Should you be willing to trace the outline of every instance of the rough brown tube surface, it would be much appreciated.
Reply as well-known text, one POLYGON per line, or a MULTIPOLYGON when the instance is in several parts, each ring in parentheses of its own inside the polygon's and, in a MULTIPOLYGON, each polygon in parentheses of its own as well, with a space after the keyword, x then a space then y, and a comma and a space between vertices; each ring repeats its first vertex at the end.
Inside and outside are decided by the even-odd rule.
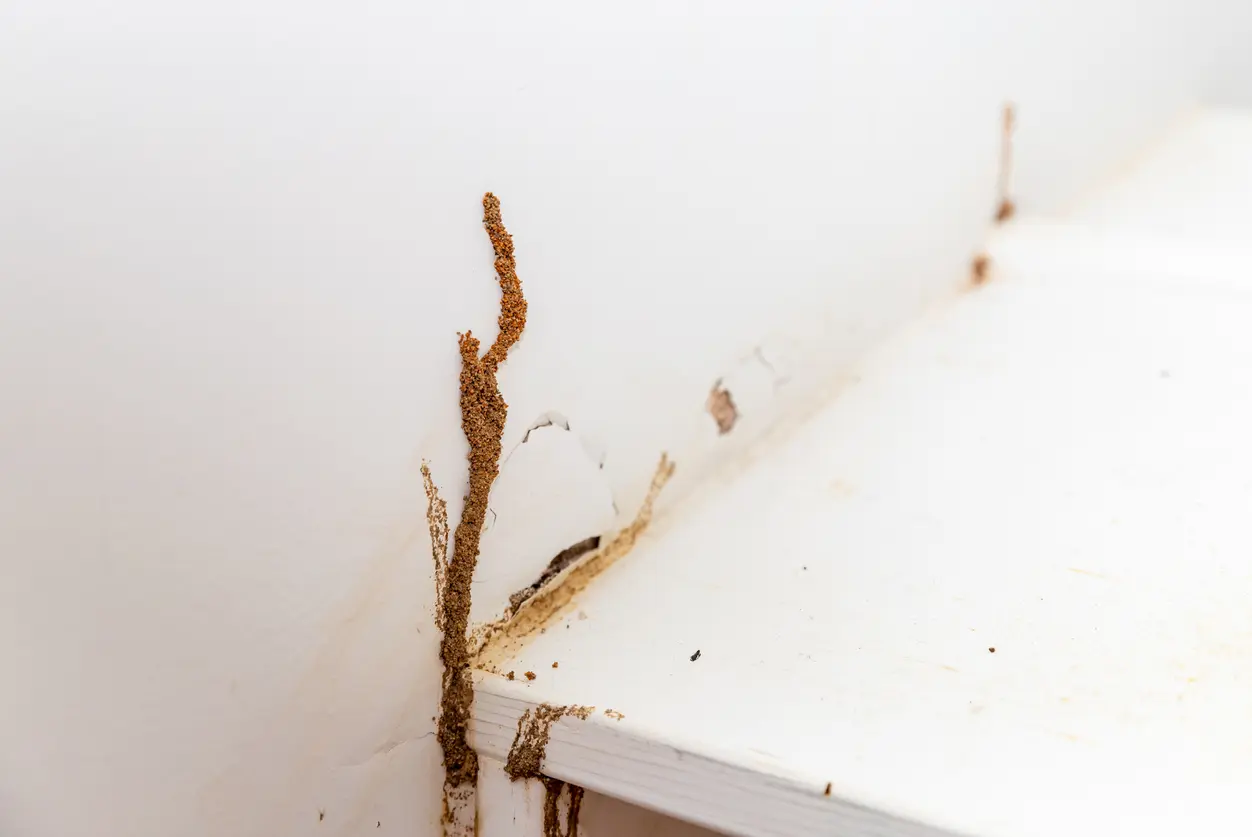
POLYGON ((548 777, 541 777, 545 790, 543 837, 577 837, 579 814, 584 791, 582 787, 548 777), (559 803, 562 789, 569 787, 569 806, 567 814, 565 831, 563 833, 560 826, 559 803))
POLYGON ((519 719, 517 732, 508 754, 505 771, 513 781, 541 776, 544 757, 552 726, 560 718, 570 716, 586 720, 595 707, 574 705, 554 706, 542 704, 532 709, 527 709, 519 719))
MULTIPOLYGON (((499 200, 489 192, 483 198, 484 222, 495 253, 495 268, 502 294, 498 338, 480 359, 480 342, 468 331, 458 336, 462 367, 460 377, 460 403, 463 431, 469 444, 469 482, 464 508, 455 532, 451 557, 441 577, 437 567, 435 580, 440 583, 436 614, 443 631, 440 653, 444 667, 441 704, 437 735, 444 756, 445 789, 471 788, 477 779, 478 759, 468 743, 467 732, 473 698, 468 639, 472 579, 475 570, 490 489, 497 475, 507 406, 497 387, 496 371, 520 336, 526 324, 527 307, 516 272, 512 239, 502 222, 499 200)), ((446 514, 426 470, 428 513, 436 553, 441 545, 437 534, 439 513, 443 513, 446 532, 446 514)), ((441 546, 446 554, 446 536, 441 546)))

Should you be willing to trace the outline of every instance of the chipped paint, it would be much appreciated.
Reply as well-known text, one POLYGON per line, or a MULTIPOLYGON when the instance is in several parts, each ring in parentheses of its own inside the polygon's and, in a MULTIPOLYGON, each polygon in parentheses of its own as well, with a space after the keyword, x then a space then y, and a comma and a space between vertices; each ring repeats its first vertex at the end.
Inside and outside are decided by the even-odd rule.
POLYGON ((474 662, 475 668, 492 670, 523 647, 530 637, 544 629, 547 624, 572 608, 575 598, 601 573, 631 551, 639 538, 651 523, 654 504, 661 491, 672 476, 676 466, 662 453, 647 493, 633 521, 587 557, 554 577, 545 587, 522 603, 518 609, 510 609, 504 618, 476 629, 475 636, 479 643, 474 662))
POLYGON ((599 547, 601 539, 598 535, 585 539, 563 550, 553 558, 540 576, 535 582, 510 596, 510 606, 514 612, 526 601, 536 594, 541 588, 583 556, 599 547))
POLYGON ((713 418, 717 426, 719 435, 725 435, 733 429, 739 417, 738 410, 730 393, 719 378, 714 384, 706 401, 706 410, 713 418))

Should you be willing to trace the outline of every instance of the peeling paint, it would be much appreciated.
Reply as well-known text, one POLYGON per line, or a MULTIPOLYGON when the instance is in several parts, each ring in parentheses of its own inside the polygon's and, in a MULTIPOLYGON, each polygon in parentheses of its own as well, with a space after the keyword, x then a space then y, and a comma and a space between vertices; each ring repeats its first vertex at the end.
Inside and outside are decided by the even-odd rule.
POLYGON ((518 445, 509 461, 503 464, 491 491, 491 504, 500 513, 494 525, 484 531, 480 545, 480 560, 474 579, 471 626, 479 626, 504 617, 511 608, 510 601, 541 580, 556 557, 566 549, 615 530, 615 514, 609 478, 588 455, 577 432, 567 432, 555 424, 532 432, 527 443, 518 445))
POLYGON ((568 419, 561 413, 554 411, 549 411, 541 416, 529 426, 521 441, 522 445, 529 441, 530 435, 533 431, 547 427, 558 427, 566 431, 570 431, 570 424, 568 419))
POLYGON ((601 539, 598 535, 583 540, 563 550, 554 557, 537 580, 527 587, 514 593, 510 598, 510 606, 514 612, 526 601, 534 595, 546 584, 574 563, 583 556, 599 547, 601 539))
POLYGON ((717 426, 719 435, 725 435, 733 429, 738 419, 739 414, 731 394, 723 385, 723 381, 719 378, 714 384, 706 401, 706 410, 713 418, 717 426))
POLYGON ((522 647, 529 637, 544 629, 551 620, 571 609, 576 595, 582 591, 601 573, 629 552, 651 523, 654 504, 661 491, 672 476, 676 466, 662 453, 647 493, 633 521, 587 557, 558 574, 536 594, 525 600, 515 612, 511 607, 505 617, 476 629, 474 639, 479 643, 473 666, 491 671, 522 647))

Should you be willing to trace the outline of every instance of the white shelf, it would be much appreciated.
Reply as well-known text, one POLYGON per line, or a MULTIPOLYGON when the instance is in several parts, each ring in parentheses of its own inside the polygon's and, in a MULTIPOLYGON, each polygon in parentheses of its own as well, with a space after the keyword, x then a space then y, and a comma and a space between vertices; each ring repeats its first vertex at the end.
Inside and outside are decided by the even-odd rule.
MULTIPOLYGON (((1252 337, 1252 283, 1221 276, 1214 263, 1188 272, 1188 240, 1151 239, 1160 259, 1135 258, 1142 226, 1105 236, 1023 223, 991 244, 998 271, 991 283, 940 308, 867 358, 852 385, 784 444, 657 523, 631 554, 579 596, 578 611, 534 639, 506 668, 537 673, 534 682, 480 673, 474 720, 475 745, 487 756, 505 758, 522 712, 541 703, 596 705, 590 720, 563 719, 554 727, 544 766, 551 775, 727 832, 742 835, 964 833, 993 836, 1249 832, 1252 812, 1242 801, 1252 781, 1252 337)), ((1252 264, 1231 245, 1230 265, 1252 264)))

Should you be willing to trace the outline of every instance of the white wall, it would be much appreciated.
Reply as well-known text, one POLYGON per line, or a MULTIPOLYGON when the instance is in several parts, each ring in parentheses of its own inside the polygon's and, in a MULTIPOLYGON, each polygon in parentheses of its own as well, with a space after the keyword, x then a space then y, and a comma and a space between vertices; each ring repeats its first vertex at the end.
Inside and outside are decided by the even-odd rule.
POLYGON ((456 330, 493 334, 497 293, 478 201, 487 188, 502 196, 532 313, 527 333, 500 376, 511 410, 505 451, 547 410, 567 415, 574 432, 543 430, 505 466, 493 502, 498 530, 485 538, 477 616, 488 616, 561 547, 630 514, 662 448, 681 466, 670 500, 748 441, 784 406, 795 410, 880 331, 959 282, 992 207, 1000 102, 1020 105, 1017 186, 1023 211, 1055 209, 1184 106, 1210 96, 1245 97, 1252 7, 1231 1, 906 2, 346 3, 8 0, 0 9, 0 741, 0 831, 7 835, 434 834, 440 757, 431 732, 439 676, 419 461, 428 458, 456 516, 465 470, 456 403, 456 330), (743 425, 720 441, 702 404, 718 376, 742 388, 743 425))

